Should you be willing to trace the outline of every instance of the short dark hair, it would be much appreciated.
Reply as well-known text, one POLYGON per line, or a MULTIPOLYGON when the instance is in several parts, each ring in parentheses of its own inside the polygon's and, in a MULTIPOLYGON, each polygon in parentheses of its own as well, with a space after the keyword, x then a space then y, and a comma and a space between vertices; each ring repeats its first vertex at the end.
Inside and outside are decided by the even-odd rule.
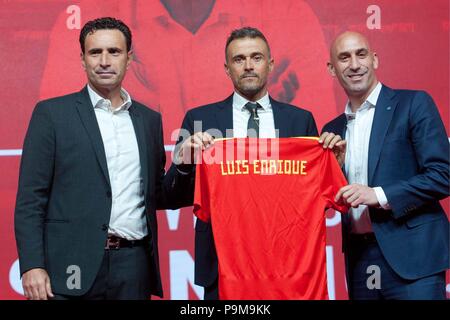
POLYGON ((269 54, 269 58, 271 54, 270 51, 270 47, 268 42, 266 38, 262 32, 256 28, 247 26, 242 28, 233 30, 227 39, 225 49, 225 56, 226 58, 227 49, 231 42, 237 39, 250 38, 252 39, 257 38, 261 38, 266 44, 268 48, 269 54))
POLYGON ((118 30, 122 32, 126 39, 127 52, 131 50, 132 40, 132 34, 129 28, 125 23, 120 20, 110 17, 101 17, 103 18, 98 18, 87 22, 83 27, 80 32, 79 40, 82 52, 85 53, 85 48, 84 48, 86 36, 98 30, 103 30, 107 29, 112 30, 118 30))

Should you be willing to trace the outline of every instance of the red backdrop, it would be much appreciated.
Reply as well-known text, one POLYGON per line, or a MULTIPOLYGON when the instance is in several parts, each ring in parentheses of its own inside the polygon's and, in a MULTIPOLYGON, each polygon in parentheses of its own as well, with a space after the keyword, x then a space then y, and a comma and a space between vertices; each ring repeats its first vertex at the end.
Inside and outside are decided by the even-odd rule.
MULTIPOLYGON (((134 98, 161 112, 163 116, 166 148, 170 159, 174 130, 179 127, 186 110, 199 105, 223 99, 232 92, 231 83, 223 71, 225 39, 232 29, 247 25, 259 27, 269 40, 276 66, 270 81, 269 91, 274 97, 303 107, 313 112, 319 128, 343 111, 346 100, 342 90, 327 73, 326 66, 329 44, 336 35, 346 29, 361 31, 367 35, 380 59, 379 80, 394 88, 422 89, 429 92, 436 101, 448 132, 449 124, 449 0, 377 0, 373 1, 359 0, 328 1, 324 0, 256 0, 178 1, 178 6, 171 6, 170 1, 159 0, 99 1, 80 1, 46 0, 12 1, 0 0, 0 52, 1 78, 0 95, 3 104, 0 110, 0 240, 2 247, 0 254, 0 299, 21 299, 13 225, 13 214, 22 142, 33 107, 37 100, 78 90, 85 84, 85 76, 80 66, 78 37, 80 27, 87 21, 96 17, 110 15, 124 20, 133 30, 135 59, 127 75, 124 86, 134 98)), ((192 208, 186 208, 178 212, 159 212, 159 224, 162 274, 166 299, 195 299, 202 295, 201 289, 193 285, 193 242, 194 238, 192 208)), ((331 299, 347 299, 340 240, 340 218, 333 212, 327 212, 327 254, 329 294, 331 299)), ((448 213, 449 203, 447 199, 443 203, 448 213)))

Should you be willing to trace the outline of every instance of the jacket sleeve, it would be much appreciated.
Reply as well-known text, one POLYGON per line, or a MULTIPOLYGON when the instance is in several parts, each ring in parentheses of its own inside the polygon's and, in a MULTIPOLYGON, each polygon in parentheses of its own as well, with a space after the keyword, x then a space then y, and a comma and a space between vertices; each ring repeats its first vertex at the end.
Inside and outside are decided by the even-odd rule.
POLYGON ((392 210, 393 218, 399 218, 413 212, 417 209, 426 204, 433 201, 441 200, 449 195, 449 143, 444 125, 441 119, 437 108, 431 97, 426 92, 417 92, 412 101, 412 105, 409 117, 409 123, 410 139, 416 159, 417 165, 417 174, 408 179, 389 184, 381 185, 385 193, 392 210))
POLYGON ((44 223, 46 215, 50 192, 52 187, 55 155, 55 139, 54 128, 49 113, 48 106, 42 103, 38 103, 33 112, 24 142, 19 175, 19 181, 14 220, 16 241, 18 250, 21 274, 30 269, 35 268, 45 268, 44 223))
MULTIPOLYGON (((159 187, 157 189, 157 209, 176 209, 182 207, 193 205, 193 196, 195 173, 191 166, 186 170, 185 168, 181 168, 174 163, 172 163, 166 174, 164 169, 166 160, 164 147, 162 123, 160 116, 159 120, 160 131, 160 140, 158 144, 160 147, 159 153, 161 156, 160 161, 159 178, 160 182, 158 183, 159 187)), ((177 145, 181 144, 179 138, 177 145)), ((183 120, 183 126, 185 125, 186 117, 184 122, 183 120)), ((181 130, 180 137, 183 135, 181 130)), ((174 155, 177 150, 175 147, 174 155)))

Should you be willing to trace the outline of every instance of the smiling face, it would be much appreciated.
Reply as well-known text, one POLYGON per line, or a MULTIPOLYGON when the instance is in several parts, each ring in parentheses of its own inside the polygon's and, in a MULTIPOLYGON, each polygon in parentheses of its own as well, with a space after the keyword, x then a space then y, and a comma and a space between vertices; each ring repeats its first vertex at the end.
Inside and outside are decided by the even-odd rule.
POLYGON ((126 40, 124 35, 121 31, 114 29, 101 29, 87 35, 84 45, 84 53, 81 54, 82 64, 86 72, 90 86, 99 93, 111 92, 119 90, 127 69, 131 61, 131 51, 127 51, 126 40))
POLYGON ((337 37, 331 48, 330 55, 330 61, 328 64, 328 69, 332 76, 336 77, 343 88, 349 97, 350 101, 354 100, 361 104, 367 98, 378 82, 375 71, 378 67, 378 58, 375 52, 371 51, 369 44, 366 38, 359 33, 351 32, 346 32, 337 37))
POLYGON ((274 62, 270 55, 268 46, 262 38, 250 38, 246 37, 233 40, 227 47, 226 56, 225 70, 227 74, 232 80, 235 90, 248 100, 255 101, 259 99, 265 95, 267 91, 267 81, 269 73, 272 71, 274 62))

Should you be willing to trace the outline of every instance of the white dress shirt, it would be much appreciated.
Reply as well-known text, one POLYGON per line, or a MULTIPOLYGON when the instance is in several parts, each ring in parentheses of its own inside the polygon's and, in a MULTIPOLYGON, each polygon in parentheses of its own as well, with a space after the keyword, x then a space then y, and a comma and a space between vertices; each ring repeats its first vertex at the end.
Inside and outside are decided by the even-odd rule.
MULTIPOLYGON (((349 184, 358 183, 356 184, 368 185, 368 159, 369 143, 373 120, 377 101, 382 88, 381 83, 378 83, 366 100, 357 110, 355 113, 351 111, 350 102, 347 102, 345 112, 347 119, 347 128, 345 138, 347 142, 347 150, 345 160, 345 170, 349 184)), ((368 207, 365 205, 361 205, 357 208, 351 208, 349 212, 351 224, 351 232, 361 234, 373 232, 371 224, 368 207)), ((381 187, 374 188, 379 203, 384 209, 389 209, 386 197, 381 187)))
MULTIPOLYGON (((251 115, 249 111, 244 107, 250 101, 240 95, 236 92, 234 92, 233 99, 233 137, 238 138, 243 138, 247 137, 247 128, 249 119, 251 115)), ((259 118, 259 138, 275 138, 279 135, 276 134, 273 112, 268 93, 261 98, 257 102, 262 108, 258 108, 257 111, 259 118)))
POLYGON ((112 190, 112 206, 108 233, 114 235, 131 240, 138 240, 143 238, 148 234, 145 213, 143 184, 137 139, 128 109, 131 105, 131 99, 128 93, 123 89, 121 89, 121 96, 124 103, 116 109, 112 109, 110 100, 103 98, 99 95, 88 85, 88 91, 95 113, 101 134, 106 156, 108 171, 112 190))

